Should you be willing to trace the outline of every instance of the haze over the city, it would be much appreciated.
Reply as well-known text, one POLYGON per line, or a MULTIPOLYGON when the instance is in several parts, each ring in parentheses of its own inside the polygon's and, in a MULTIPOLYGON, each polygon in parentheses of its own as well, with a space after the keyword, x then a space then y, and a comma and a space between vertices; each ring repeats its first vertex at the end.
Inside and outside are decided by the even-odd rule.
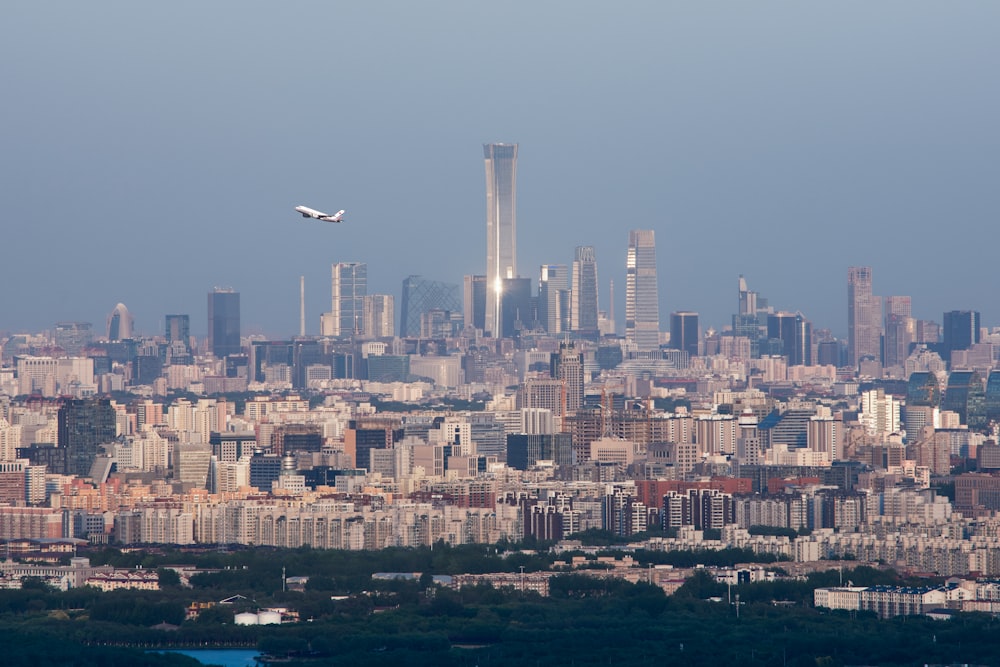
POLYGON ((873 266, 874 293, 912 295, 914 317, 939 320, 946 309, 979 309, 984 326, 1000 324, 993 277, 994 231, 1000 210, 997 64, 1000 9, 995 3, 851 2, 822 5, 786 2, 714 4, 639 2, 616 8, 604 3, 299 3, 280 5, 226 1, 214 3, 8 3, 0 13, 1 124, 0 330, 44 329, 61 320, 92 321, 98 331, 116 302, 126 302, 141 333, 161 332, 164 313, 191 313, 193 334, 205 334, 205 296, 214 286, 231 286, 242 293, 244 332, 280 336, 298 332, 299 275, 306 277, 307 331, 313 334, 330 302, 330 265, 339 261, 367 262, 370 292, 399 295, 401 280, 411 273, 454 283, 485 268, 484 142, 518 142, 518 271, 536 282, 540 263, 569 263, 576 245, 596 246, 603 310, 613 278, 617 319, 623 319, 625 254, 629 228, 656 230, 661 312, 700 311, 704 326, 729 324, 739 273, 776 308, 802 311, 818 327, 846 334, 846 270, 853 265, 873 266), (291 208, 299 204, 348 213, 340 226, 300 218, 291 208))

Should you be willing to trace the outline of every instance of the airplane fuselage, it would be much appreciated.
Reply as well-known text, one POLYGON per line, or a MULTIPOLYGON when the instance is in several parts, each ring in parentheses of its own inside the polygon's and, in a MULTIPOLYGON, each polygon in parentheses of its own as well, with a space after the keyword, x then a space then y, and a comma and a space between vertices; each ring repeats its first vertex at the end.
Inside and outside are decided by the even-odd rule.
POLYGON ((306 218, 311 218, 323 221, 337 223, 341 222, 345 211, 340 209, 336 214, 330 215, 325 213, 305 206, 295 206, 294 210, 306 218))

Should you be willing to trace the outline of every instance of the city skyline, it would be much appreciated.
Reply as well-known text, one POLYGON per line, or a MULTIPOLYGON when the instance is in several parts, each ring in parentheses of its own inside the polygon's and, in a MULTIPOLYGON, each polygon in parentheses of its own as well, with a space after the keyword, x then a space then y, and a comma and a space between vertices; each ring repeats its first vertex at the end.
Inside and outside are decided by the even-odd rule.
POLYGON ((496 139, 518 143, 518 264, 521 275, 533 275, 542 263, 569 263, 576 245, 593 245, 602 265, 601 303, 614 277, 619 312, 624 301, 622 229, 654 228, 662 242, 660 312, 698 311, 704 325, 720 327, 730 319, 732 277, 741 273, 778 308, 803 311, 816 327, 846 334, 842 279, 845 266, 873 266, 879 294, 911 294, 914 318, 935 319, 954 309, 977 309, 986 325, 1000 321, 1000 305, 992 298, 989 245, 981 242, 1000 213, 994 195, 997 91, 980 83, 1000 58, 992 33, 1000 8, 909 3, 859 7, 643 6, 636 15, 609 15, 595 5, 552 6, 400 8, 396 23, 374 8, 309 6, 264 15, 224 1, 192 19, 183 8, 132 7, 104 18, 60 2, 44 7, 20 4, 5 15, 0 50, 19 66, 0 74, 10 102, 0 116, 13 131, 5 137, 3 231, 5 255, 0 282, 16 288, 4 300, 0 329, 32 332, 62 321, 90 321, 98 332, 114 303, 127 303, 140 332, 160 330, 162 313, 191 312, 193 332, 206 332, 200 297, 215 284, 241 290, 245 331, 276 335, 298 331, 298 277, 305 275, 307 333, 315 333, 328 296, 325 284, 332 261, 367 261, 373 293, 399 294, 398 285, 409 273, 452 283, 482 271, 484 192, 479 144, 496 139), (503 59, 476 58, 475 27, 489 23, 523 45, 503 59), (304 221, 289 208, 302 201, 351 213, 341 226, 304 221), (336 57, 325 44, 298 39, 301 23, 341 26, 336 57), (236 15, 245 23, 237 38, 210 28, 236 15), (158 26, 136 44, 134 25, 158 26), (185 35, 189 48, 177 54, 177 34, 185 35))

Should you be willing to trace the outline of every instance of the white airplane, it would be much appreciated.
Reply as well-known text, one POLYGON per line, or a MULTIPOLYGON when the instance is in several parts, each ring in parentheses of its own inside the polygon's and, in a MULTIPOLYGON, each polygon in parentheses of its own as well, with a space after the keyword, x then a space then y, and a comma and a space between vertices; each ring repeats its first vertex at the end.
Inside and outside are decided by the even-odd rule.
POLYGON ((304 217, 309 218, 313 218, 319 220, 328 222, 339 223, 342 221, 345 210, 341 210, 334 214, 330 215, 308 207, 299 205, 301 206, 296 206, 294 210, 299 213, 304 217))

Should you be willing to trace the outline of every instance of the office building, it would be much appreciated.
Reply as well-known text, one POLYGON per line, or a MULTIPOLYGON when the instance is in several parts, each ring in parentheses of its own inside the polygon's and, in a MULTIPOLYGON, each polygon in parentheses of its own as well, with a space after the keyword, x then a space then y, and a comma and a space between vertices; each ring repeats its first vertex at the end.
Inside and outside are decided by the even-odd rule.
POLYGON ((907 296, 889 296, 884 298, 883 351, 882 361, 885 367, 889 368, 903 365, 909 354, 909 349, 914 341, 916 333, 916 321, 912 318, 911 297, 907 296))
POLYGON ((584 371, 583 354, 578 351, 572 343, 561 343, 559 351, 551 354, 551 378, 562 381, 564 385, 565 398, 564 405, 565 414, 573 414, 582 407, 585 381, 584 371))
POLYGON ((518 277, 516 266, 516 173, 518 144, 493 143, 484 145, 486 183, 487 225, 487 267, 486 322, 485 333, 499 338, 501 329, 501 301, 504 280, 518 277))
POLYGON ((190 340, 190 320, 189 315, 183 314, 169 314, 165 316, 165 336, 167 343, 181 342, 188 347, 190 340))
POLYGON ((89 345, 92 340, 92 325, 88 322, 60 322, 55 325, 53 337, 56 345, 64 350, 68 356, 79 356, 82 351, 89 345))
POLYGON ((487 291, 486 276, 480 275, 464 275, 463 302, 464 324, 466 328, 472 328, 481 331, 485 329, 486 321, 486 300, 487 291))
POLYGON ((421 318, 432 311, 443 311, 447 313, 462 313, 463 305, 457 284, 425 279, 417 275, 412 275, 403 280, 400 316, 400 338, 421 336, 421 318))
POLYGON ((756 315, 757 309, 757 293, 748 289, 747 283, 742 273, 738 280, 738 315, 756 315))
POLYGON ((850 267, 848 271, 848 363, 856 368, 863 359, 867 358, 880 360, 881 318, 881 306, 879 301, 872 293, 872 267, 850 267))
POLYGON ((986 402, 984 378, 978 373, 974 371, 952 371, 949 375, 947 384, 940 406, 942 411, 950 411, 958 414, 962 424, 968 425, 969 429, 976 430, 985 429, 987 425, 986 418, 986 402))
POLYGON ((659 345, 659 308, 655 248, 655 238, 653 230, 632 230, 629 234, 629 239, 626 270, 626 326, 625 333, 626 341, 634 343, 640 351, 657 349, 659 345))
POLYGON ((64 451, 67 473, 84 477, 88 476, 101 445, 113 443, 117 434, 116 413, 109 399, 67 399, 58 410, 58 448, 64 451))
POLYGON ((394 334, 394 299, 392 295, 375 294, 364 296, 364 313, 362 330, 367 337, 374 338, 391 338, 394 334))
POLYGON ((976 311, 956 311, 944 312, 942 329, 943 337, 942 355, 945 361, 950 362, 952 352, 959 350, 968 350, 972 345, 980 342, 980 313, 976 311))
POLYGON ((212 354, 218 358, 241 353, 240 320, 240 294, 232 289, 217 288, 208 294, 208 304, 209 348, 212 354))
POLYGON ((803 317, 801 313, 779 312, 768 315, 767 320, 768 339, 770 342, 779 341, 773 353, 784 355, 788 359, 789 366, 800 365, 811 366, 813 362, 812 355, 812 340, 811 323, 803 317))
POLYGON ((598 281, 596 255, 593 246, 577 246, 575 252, 572 273, 571 302, 570 306, 571 316, 570 327, 572 331, 586 338, 597 338, 599 329, 598 281))
POLYGON ((512 278, 502 280, 500 332, 500 337, 509 338, 519 336, 521 331, 534 329, 535 320, 535 311, 530 278, 512 278))
POLYGON ((699 316, 697 312, 681 311, 670 314, 670 340, 668 348, 687 351, 690 357, 699 356, 699 316))
POLYGON ((122 303, 118 303, 108 317, 107 330, 107 341, 117 341, 133 338, 133 319, 126 306, 122 303))
POLYGON ((332 283, 331 288, 332 296, 331 311, 323 316, 321 323, 321 335, 345 338, 364 334, 364 301, 367 294, 367 263, 347 262, 332 264, 332 283))
POLYGON ((538 295, 538 318, 545 331, 551 334, 567 331, 569 327, 569 273, 566 265, 547 264, 540 266, 540 273, 538 295))

